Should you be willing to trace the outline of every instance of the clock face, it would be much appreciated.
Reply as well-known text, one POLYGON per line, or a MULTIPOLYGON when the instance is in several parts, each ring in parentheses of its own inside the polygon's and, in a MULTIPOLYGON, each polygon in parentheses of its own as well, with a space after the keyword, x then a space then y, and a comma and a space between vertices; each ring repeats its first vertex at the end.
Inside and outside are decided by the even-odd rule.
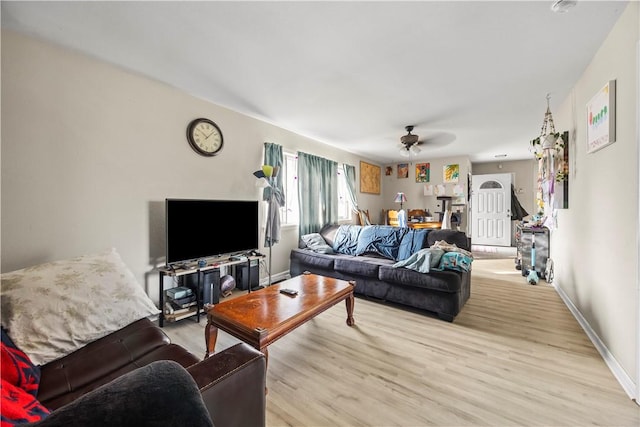
POLYGON ((221 131, 217 125, 211 120, 203 118, 192 120, 187 129, 187 138, 192 148, 198 153, 205 156, 213 156, 219 153, 223 146, 223 136, 221 131))

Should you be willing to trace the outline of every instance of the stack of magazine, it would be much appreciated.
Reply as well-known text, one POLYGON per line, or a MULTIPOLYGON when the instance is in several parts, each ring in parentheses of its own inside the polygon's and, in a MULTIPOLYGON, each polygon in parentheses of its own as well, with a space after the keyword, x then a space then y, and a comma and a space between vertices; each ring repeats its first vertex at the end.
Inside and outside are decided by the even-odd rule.
POLYGON ((167 320, 174 321, 196 312, 197 305, 196 296, 191 288, 180 286, 182 287, 177 287, 166 290, 165 309, 165 316, 167 320))

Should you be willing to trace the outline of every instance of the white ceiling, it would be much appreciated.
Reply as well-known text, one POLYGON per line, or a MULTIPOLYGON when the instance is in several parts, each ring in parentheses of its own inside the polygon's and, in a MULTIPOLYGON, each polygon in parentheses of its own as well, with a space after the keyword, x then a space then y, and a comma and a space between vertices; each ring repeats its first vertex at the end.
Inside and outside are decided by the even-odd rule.
POLYGON ((550 11, 551 1, 413 1, 221 2, 217 1, 61 2, 1 2, 2 26, 55 42, 170 84, 193 95, 384 164, 407 159, 399 156, 399 140, 406 125, 416 125, 414 132, 426 141, 415 161, 468 154, 473 162, 495 161, 495 155, 506 154, 505 160, 533 158, 528 151, 528 141, 539 135, 549 92, 551 111, 566 98, 628 2, 600 1, 581 1, 567 13, 557 14, 550 11))

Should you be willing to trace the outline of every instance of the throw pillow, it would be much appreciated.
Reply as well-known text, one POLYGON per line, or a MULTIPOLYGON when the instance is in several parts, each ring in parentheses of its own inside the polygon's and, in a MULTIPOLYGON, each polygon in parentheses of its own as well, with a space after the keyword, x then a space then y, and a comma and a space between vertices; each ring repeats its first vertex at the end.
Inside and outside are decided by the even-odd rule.
POLYGON ((91 342, 122 328, 135 321, 148 316, 157 315, 159 311, 124 263, 115 248, 102 253, 47 263, 1 274, 2 286, 0 293, 2 323, 10 331, 13 341, 37 364, 44 364, 67 355, 91 342))
POLYGON ((334 253, 333 249, 328 245, 322 236, 318 233, 312 233, 301 236, 301 238, 308 248, 315 252, 320 253, 330 254, 334 253))
POLYGON ((471 266, 473 258, 463 253, 459 252, 445 252, 442 256, 437 270, 452 270, 462 272, 466 272, 471 270, 471 266))

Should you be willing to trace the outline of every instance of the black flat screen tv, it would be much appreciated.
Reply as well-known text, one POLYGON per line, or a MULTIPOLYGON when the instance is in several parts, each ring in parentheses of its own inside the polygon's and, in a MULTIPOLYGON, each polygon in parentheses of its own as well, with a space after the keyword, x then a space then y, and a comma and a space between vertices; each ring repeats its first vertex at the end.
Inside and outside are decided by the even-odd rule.
POLYGON ((229 254, 235 254, 258 249, 259 236, 258 215, 259 204, 257 200, 217 200, 195 199, 168 199, 165 204, 166 238, 166 265, 182 263, 229 254))

